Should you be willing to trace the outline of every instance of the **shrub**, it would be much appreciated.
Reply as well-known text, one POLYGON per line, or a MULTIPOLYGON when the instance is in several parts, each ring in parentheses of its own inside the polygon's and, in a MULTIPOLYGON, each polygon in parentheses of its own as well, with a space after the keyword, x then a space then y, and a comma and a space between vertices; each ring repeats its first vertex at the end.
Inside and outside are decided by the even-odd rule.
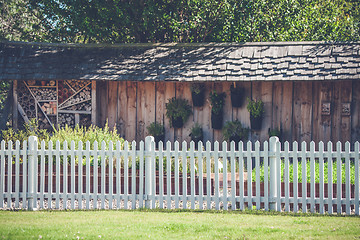
POLYGON ((23 141, 27 141, 30 136, 36 136, 38 137, 39 145, 42 140, 43 140, 47 142, 49 139, 50 133, 45 129, 40 129, 38 125, 38 121, 34 118, 35 119, 30 119, 30 122, 23 125, 24 129, 14 130, 13 128, 5 129, 7 130, 2 130, 2 139, 6 142, 12 141, 14 145, 16 141, 19 140, 22 147, 22 145, 23 141))
MULTIPOLYGON (((337 162, 338 161, 334 160, 332 166, 332 177, 333 183, 337 183, 337 162)), ((350 162, 350 180, 351 184, 355 184, 355 164, 352 162, 350 162)), ((319 183, 320 179, 319 172, 319 165, 320 165, 318 160, 315 160, 315 183, 319 183)), ((310 160, 306 160, 306 180, 309 184, 310 182, 310 160)), ((328 183, 328 162, 324 162, 324 183, 328 183)), ((302 163, 300 160, 298 163, 298 182, 301 183, 302 181, 302 163)), ((293 182, 293 172, 294 172, 292 163, 290 163, 289 166, 289 178, 290 182, 293 182)), ((342 170, 341 171, 342 183, 345 183, 345 163, 342 163, 341 166, 342 170)), ((284 178, 284 175, 285 163, 283 159, 281 161, 281 179, 283 182, 284 178)), ((260 182, 264 182, 264 165, 260 166, 260 182)), ((256 170, 255 166, 252 167, 254 167, 252 171, 253 179, 255 179, 256 170)), ((270 177, 270 171, 269 173, 269 179, 270 177)), ((270 170, 270 165, 269 167, 269 172, 270 170)))

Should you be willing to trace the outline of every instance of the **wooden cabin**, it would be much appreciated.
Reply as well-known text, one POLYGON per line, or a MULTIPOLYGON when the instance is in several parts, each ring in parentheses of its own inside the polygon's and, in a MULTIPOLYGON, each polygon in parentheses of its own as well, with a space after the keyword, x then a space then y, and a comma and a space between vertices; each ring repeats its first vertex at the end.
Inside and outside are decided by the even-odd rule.
POLYGON ((197 122, 203 127, 205 141, 223 141, 222 130, 213 130, 210 122, 211 108, 208 100, 202 107, 193 107, 193 113, 182 129, 171 128, 165 114, 165 105, 171 97, 184 98, 191 102, 190 84, 203 81, 206 90, 205 95, 208 99, 210 91, 225 92, 224 122, 238 119, 245 127, 250 127, 250 117, 244 102, 241 107, 232 107, 230 99, 230 85, 242 86, 245 90, 245 97, 252 99, 261 99, 265 105, 265 114, 260 130, 250 132, 249 139, 263 141, 268 139, 268 129, 278 128, 282 130, 282 141, 347 141, 354 142, 360 140, 360 43, 300 42, 246 43, 160 44, 85 45, 9 42, 0 42, 0 80, 12 80, 14 85, 14 104, 13 108, 14 126, 31 118, 37 118, 43 127, 83 124, 82 125, 96 124, 103 127, 107 120, 110 127, 116 127, 121 135, 128 140, 143 140, 148 133, 147 126, 156 121, 165 124, 165 140, 190 141, 190 128, 197 122))

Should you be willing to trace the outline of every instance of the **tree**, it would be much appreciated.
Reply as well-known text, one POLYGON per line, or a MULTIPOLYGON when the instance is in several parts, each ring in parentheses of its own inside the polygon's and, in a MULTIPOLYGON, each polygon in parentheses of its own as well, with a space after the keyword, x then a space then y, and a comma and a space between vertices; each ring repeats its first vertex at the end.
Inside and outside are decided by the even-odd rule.
POLYGON ((5 38, 11 40, 86 43, 170 42, 238 42, 261 41, 311 41, 316 40, 337 41, 360 40, 359 26, 360 18, 360 3, 356 0, 146 0, 11 0, 0 0, 3 7, 1 13, 1 21, 6 23, 2 29, 1 35, 5 38))

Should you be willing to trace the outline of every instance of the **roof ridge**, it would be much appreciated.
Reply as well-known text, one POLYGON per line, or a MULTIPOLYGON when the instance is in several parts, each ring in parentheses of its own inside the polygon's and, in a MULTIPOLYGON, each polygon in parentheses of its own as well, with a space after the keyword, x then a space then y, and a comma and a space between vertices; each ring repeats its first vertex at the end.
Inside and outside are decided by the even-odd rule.
POLYGON ((136 47, 166 47, 170 48, 185 47, 243 47, 266 46, 288 46, 311 45, 360 45, 360 41, 349 41, 345 42, 335 41, 310 41, 278 42, 254 42, 234 43, 228 42, 218 43, 214 42, 204 43, 128 43, 106 44, 95 44, 63 43, 32 42, 10 41, 0 41, 0 44, 11 45, 37 46, 46 47, 63 47, 96 48, 113 48, 136 47))

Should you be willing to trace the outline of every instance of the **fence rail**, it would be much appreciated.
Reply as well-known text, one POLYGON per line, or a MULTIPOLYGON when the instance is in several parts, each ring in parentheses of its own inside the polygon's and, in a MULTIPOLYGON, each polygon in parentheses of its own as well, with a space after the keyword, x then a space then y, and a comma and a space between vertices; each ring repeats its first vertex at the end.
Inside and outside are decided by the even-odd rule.
POLYGON ((261 146, 258 141, 254 144, 239 142, 235 148, 235 143, 228 144, 215 142, 213 149, 209 141, 205 146, 200 142, 196 149, 193 141, 189 147, 185 141, 181 145, 176 141, 173 147, 168 141, 165 147, 160 141, 159 148, 155 150, 155 143, 152 137, 148 137, 136 147, 136 142, 114 143, 107 145, 103 142, 99 147, 96 141, 92 147, 89 143, 62 143, 42 142, 38 144, 36 137, 31 137, 22 144, 2 141, 0 151, 0 208, 47 209, 123 209, 148 208, 235 209, 257 209, 298 212, 341 213, 359 215, 359 168, 360 154, 359 141, 352 146, 347 142, 343 151, 341 143, 337 143, 335 151, 331 142, 326 145, 321 142, 316 146, 314 142, 310 142, 310 150, 306 149, 306 143, 299 145, 295 142, 291 145, 286 141, 282 147, 277 137, 273 137, 261 146))

